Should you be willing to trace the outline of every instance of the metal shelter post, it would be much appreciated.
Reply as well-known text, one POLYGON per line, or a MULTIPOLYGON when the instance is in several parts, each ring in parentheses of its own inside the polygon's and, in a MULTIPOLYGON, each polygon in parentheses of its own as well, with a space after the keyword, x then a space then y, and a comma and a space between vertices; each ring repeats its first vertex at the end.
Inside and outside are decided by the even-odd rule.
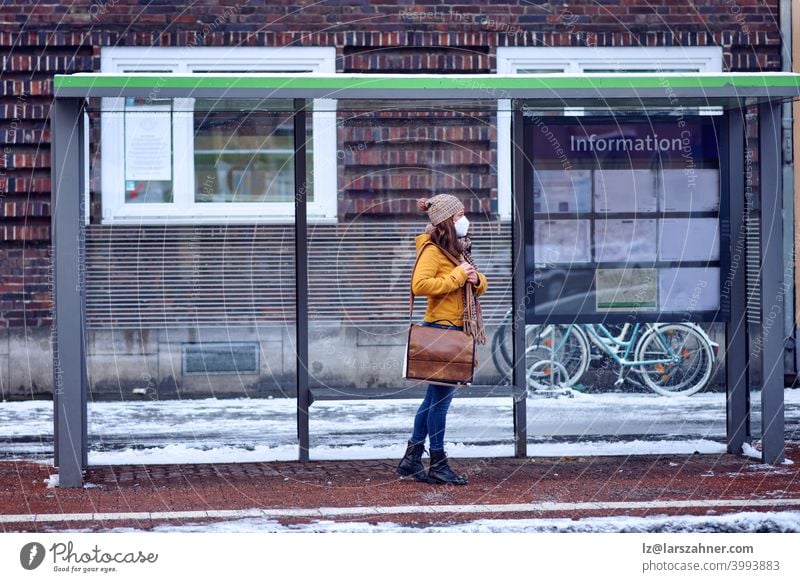
POLYGON ((299 462, 309 462, 309 416, 310 396, 308 376, 308 282, 307 259, 308 255, 307 234, 307 190, 306 157, 306 99, 294 99, 293 129, 294 133, 294 161, 295 237, 296 295, 296 387, 297 409, 297 428, 299 444, 299 462))
POLYGON ((758 104, 760 201, 761 205, 760 228, 761 269, 759 278, 762 309, 760 336, 756 344, 760 348, 761 354, 763 384, 761 394, 762 462, 770 464, 782 463, 784 459, 784 412, 783 353, 784 349, 783 318, 784 301, 783 246, 781 141, 781 101, 773 100, 758 104))
POLYGON ((83 105, 83 99, 76 98, 54 100, 52 115, 52 148, 53 152, 51 217, 54 297, 53 319, 54 393, 54 464, 59 468, 59 487, 82 487, 88 449, 86 409, 88 388, 86 365, 84 316, 85 294, 83 276, 84 270, 84 164, 83 105))
POLYGON ((515 457, 527 457, 527 382, 525 364, 525 318, 526 314, 525 273, 525 250, 524 227, 526 214, 525 199, 525 183, 524 118, 520 102, 516 100, 512 100, 512 198, 512 248, 511 257, 512 279, 512 303, 513 309, 511 321, 512 349, 513 416, 515 457))
POLYGON ((725 352, 727 393, 726 405, 727 443, 727 453, 742 454, 744 442, 750 442, 749 387, 749 364, 747 340, 746 289, 745 173, 745 129, 744 122, 745 110, 740 107, 735 107, 726 112, 726 119, 724 143, 727 168, 722 177, 727 187, 728 228, 730 229, 730 266, 722 286, 723 299, 727 296, 730 318, 726 323, 726 348, 725 352))

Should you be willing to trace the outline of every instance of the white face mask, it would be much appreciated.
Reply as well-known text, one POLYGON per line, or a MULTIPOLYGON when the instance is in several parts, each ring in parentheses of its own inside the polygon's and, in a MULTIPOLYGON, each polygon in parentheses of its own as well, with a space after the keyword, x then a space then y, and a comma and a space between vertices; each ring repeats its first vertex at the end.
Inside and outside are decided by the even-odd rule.
POLYGON ((459 237, 463 237, 467 234, 469 226, 469 221, 466 216, 462 216, 461 218, 454 222, 454 225, 456 233, 459 237))

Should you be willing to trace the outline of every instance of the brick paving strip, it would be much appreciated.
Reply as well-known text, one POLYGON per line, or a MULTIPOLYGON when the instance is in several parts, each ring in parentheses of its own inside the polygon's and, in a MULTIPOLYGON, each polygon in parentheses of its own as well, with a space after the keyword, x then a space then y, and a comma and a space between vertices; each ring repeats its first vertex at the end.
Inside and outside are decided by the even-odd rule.
POLYGON ((758 460, 735 455, 642 455, 623 457, 529 458, 451 458, 451 465, 470 479, 465 487, 424 484, 400 479, 393 473, 398 460, 240 463, 224 464, 92 466, 87 469, 84 489, 48 488, 45 481, 57 472, 51 465, 23 462, 0 462, 0 531, 50 531, 75 527, 99 529, 124 525, 145 529, 161 523, 197 523, 253 517, 271 518, 282 523, 306 523, 318 519, 429 524, 462 522, 480 518, 571 517, 626 515, 720 514, 737 511, 779 511, 800 509, 800 443, 789 443, 786 456, 799 462, 772 467, 761 465, 758 460))

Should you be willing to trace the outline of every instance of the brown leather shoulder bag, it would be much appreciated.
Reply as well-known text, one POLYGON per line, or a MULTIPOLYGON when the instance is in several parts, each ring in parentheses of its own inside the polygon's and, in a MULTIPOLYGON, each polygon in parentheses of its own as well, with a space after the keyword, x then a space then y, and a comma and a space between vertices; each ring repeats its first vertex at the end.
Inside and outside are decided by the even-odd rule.
MULTIPOLYGON (((441 328, 413 323, 414 294, 411 289, 409 308, 409 327, 405 358, 404 377, 410 380, 418 380, 433 384, 452 386, 466 386, 472 384, 476 360, 476 342, 473 336, 461 330, 441 328)), ((450 260, 459 265, 456 259, 440 247, 429 241, 421 248, 412 271, 412 277, 423 251, 430 245, 440 249, 450 260)))

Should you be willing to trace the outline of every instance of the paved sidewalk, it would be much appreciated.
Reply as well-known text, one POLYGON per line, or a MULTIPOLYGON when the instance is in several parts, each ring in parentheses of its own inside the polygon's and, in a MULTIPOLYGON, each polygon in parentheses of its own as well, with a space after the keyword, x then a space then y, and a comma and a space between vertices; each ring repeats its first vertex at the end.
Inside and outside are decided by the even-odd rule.
POLYGON ((455 523, 481 518, 582 517, 596 516, 715 515, 743 511, 783 511, 800 509, 800 442, 787 445, 787 457, 799 462, 772 467, 763 465, 756 459, 734 455, 657 455, 616 457, 534 458, 450 458, 453 468, 470 478, 467 486, 433 485, 398 479, 394 471, 398 459, 385 460, 219 464, 96 466, 87 469, 84 489, 52 488, 45 482, 58 471, 47 465, 25 462, 0 462, 0 525, 3 531, 56 531, 62 529, 85 528, 97 531, 123 526, 147 529, 159 524, 203 523, 237 514, 205 514, 218 510, 242 510, 244 514, 267 510, 284 524, 307 523, 319 518, 368 522, 388 521, 421 525, 455 523), (347 508, 341 514, 318 508, 347 508), (36 522, 33 516, 47 516, 51 521, 36 522), (202 512, 167 516, 162 512, 202 512), (72 521, 65 514, 84 514, 72 521))

